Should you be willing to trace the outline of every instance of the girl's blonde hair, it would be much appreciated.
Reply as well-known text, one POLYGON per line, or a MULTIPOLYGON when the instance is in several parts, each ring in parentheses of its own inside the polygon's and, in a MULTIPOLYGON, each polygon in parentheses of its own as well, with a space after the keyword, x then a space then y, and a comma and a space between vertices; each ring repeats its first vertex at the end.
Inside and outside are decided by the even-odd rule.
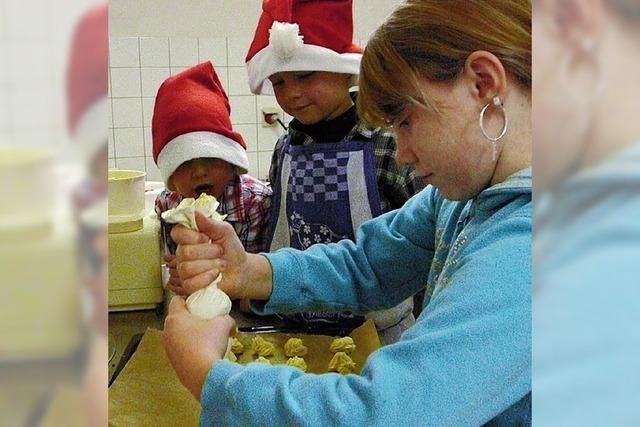
POLYGON ((498 57, 507 71, 524 87, 531 89, 531 0, 408 0, 397 8, 384 24, 378 28, 367 44, 361 64, 359 90, 357 105, 360 118, 372 126, 385 126, 394 121, 408 103, 415 102, 427 104, 427 99, 414 99, 415 95, 423 98, 418 82, 418 76, 434 81, 444 82, 455 79, 462 71, 467 58, 473 51, 484 50, 492 53, 498 57))

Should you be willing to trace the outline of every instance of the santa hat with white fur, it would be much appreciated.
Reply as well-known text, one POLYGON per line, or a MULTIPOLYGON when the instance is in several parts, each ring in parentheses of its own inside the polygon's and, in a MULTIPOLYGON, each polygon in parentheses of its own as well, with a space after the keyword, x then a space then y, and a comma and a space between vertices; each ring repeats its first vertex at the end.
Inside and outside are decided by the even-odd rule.
POLYGON ((166 184, 173 173, 182 163, 197 158, 216 158, 221 159, 235 166, 239 174, 247 173, 249 164, 246 152, 246 145, 241 135, 233 131, 230 118, 230 108, 229 101, 211 62, 204 62, 164 81, 157 93, 152 122, 153 156, 156 163, 166 184))
POLYGON ((263 0, 263 11, 258 23, 255 35, 246 58, 250 89, 255 94, 273 94, 273 88, 268 77, 278 72, 305 71, 323 71, 349 74, 353 75, 352 84, 356 84, 363 50, 352 42, 353 31, 352 10, 352 0, 263 0))

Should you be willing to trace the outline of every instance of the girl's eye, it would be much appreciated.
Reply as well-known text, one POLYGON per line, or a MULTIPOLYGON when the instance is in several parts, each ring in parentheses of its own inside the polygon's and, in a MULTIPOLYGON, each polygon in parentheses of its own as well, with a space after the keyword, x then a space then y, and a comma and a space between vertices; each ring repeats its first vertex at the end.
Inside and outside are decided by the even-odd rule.
POLYGON ((397 123, 393 126, 396 128, 401 129, 406 128, 410 126, 410 118, 407 114, 406 116, 402 117, 395 122, 397 123))
POLYGON ((391 127, 397 129, 404 129, 410 127, 411 112, 405 106, 396 117, 392 121, 391 127))

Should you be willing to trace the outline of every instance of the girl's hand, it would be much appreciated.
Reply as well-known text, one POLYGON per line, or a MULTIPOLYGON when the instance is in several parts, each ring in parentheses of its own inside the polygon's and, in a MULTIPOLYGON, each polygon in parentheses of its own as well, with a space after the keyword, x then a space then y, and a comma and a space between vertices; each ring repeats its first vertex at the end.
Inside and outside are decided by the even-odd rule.
POLYGON ((175 296, 171 301, 165 322, 162 338, 166 354, 183 385, 199 400, 204 382, 211 367, 224 357, 228 344, 229 335, 235 331, 235 321, 228 315, 216 317, 212 319, 206 320, 197 317, 188 312, 185 301, 182 297, 175 296))
POLYGON ((210 284, 220 273, 224 272, 222 281, 217 285, 232 299, 244 298, 248 280, 247 255, 231 224, 224 222, 211 220, 196 211, 196 219, 199 231, 192 230, 180 225, 173 227, 171 236, 175 242, 179 244, 177 251, 177 271, 182 281, 181 287, 190 294, 210 284))

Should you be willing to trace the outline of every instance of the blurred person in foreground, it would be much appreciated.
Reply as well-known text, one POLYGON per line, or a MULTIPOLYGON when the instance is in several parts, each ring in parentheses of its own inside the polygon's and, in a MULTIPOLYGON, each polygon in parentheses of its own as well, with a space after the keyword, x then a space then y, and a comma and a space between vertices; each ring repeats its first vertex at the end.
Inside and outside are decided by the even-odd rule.
POLYGON ((165 350, 181 381, 202 403, 201 425, 483 425, 529 425, 531 421, 530 367, 531 217, 531 6, 529 1, 415 0, 404 2, 372 36, 362 59, 358 105, 362 119, 374 125, 391 125, 397 135, 397 162, 414 165, 417 174, 429 185, 400 208, 364 223, 358 230, 355 243, 346 239, 334 244, 316 244, 303 251, 287 248, 268 254, 246 254, 228 223, 208 221, 199 214, 199 233, 177 225, 171 232, 178 245, 178 264, 184 287, 191 292, 209 283, 222 270, 221 288, 233 298, 249 297, 259 313, 295 312, 307 309, 334 311, 348 309, 360 313, 392 306, 425 288, 424 309, 414 325, 405 331, 397 343, 384 346, 370 355, 360 374, 306 374, 293 367, 250 363, 244 366, 222 359, 234 321, 228 315, 206 321, 191 316, 182 297, 173 298, 163 331, 165 350))
POLYGON ((107 332, 108 291, 107 278, 107 250, 102 250, 107 238, 107 161, 108 153, 106 121, 108 117, 108 4, 105 2, 93 7, 83 14, 76 26, 72 39, 67 74, 67 107, 68 127, 84 167, 84 176, 73 191, 74 212, 79 229, 80 259, 81 277, 90 297, 84 302, 87 306, 93 328, 101 335, 106 336, 107 332))
POLYGON ((640 87, 637 80, 640 75, 640 0, 535 0, 534 5, 534 56, 533 69, 535 94, 533 106, 535 187, 533 322, 533 394, 534 420, 541 425, 626 425, 639 423, 637 404, 640 398, 640 334, 635 330, 640 323, 640 267, 640 87))
POLYGON ((67 75, 67 104, 69 129, 85 167, 85 176, 74 190, 73 198, 79 232, 81 278, 86 291, 83 303, 88 316, 87 339, 85 346, 86 358, 82 363, 82 421, 92 426, 106 425, 108 416, 107 386, 108 380, 108 277, 107 264, 108 250, 107 227, 107 158, 108 154, 106 121, 108 116, 108 2, 102 2, 87 10, 80 18, 73 33, 67 75))

